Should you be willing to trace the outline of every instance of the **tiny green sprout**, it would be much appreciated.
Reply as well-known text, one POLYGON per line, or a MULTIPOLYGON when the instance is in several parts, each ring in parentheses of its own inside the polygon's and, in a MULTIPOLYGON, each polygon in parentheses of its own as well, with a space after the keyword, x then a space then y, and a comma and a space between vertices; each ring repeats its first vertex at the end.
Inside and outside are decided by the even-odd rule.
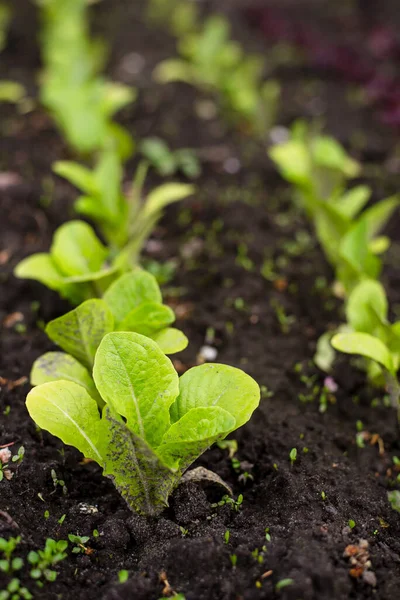
POLYGON ((237 564, 237 556, 236 554, 232 554, 229 556, 232 567, 235 568, 237 564))
POLYGON ((309 452, 309 448, 307 447, 303 447, 302 451, 305 455, 306 454, 309 452))
POLYGON ((278 467, 277 463, 273 463, 273 467, 275 471, 278 471, 278 467))
POLYGON ((274 392, 271 390, 265 385, 261 385, 260 387, 261 391, 261 398, 264 399, 272 398, 274 396, 274 392))
POLYGON ((236 297, 238 298, 235 298, 233 303, 234 307, 237 311, 245 311, 247 307, 245 302, 243 298, 240 297, 236 297))
POLYGON ((356 424, 356 428, 357 432, 362 432, 364 428, 363 422, 361 420, 357 420, 356 424))
POLYGON ((324 500, 325 502, 327 495, 326 497, 326 493, 323 491, 321 491, 321 496, 322 500, 324 500))
POLYGON ((388 492, 388 499, 391 506, 393 510, 400 513, 400 491, 396 490, 388 492))
POLYGON ((235 440, 224 440, 217 442, 217 446, 222 450, 223 450, 227 449, 229 453, 229 458, 232 459, 238 450, 238 442, 235 440))
POLYGON ((58 523, 61 525, 63 524, 66 517, 66 514, 64 514, 58 519, 58 523))
POLYGON ((127 570, 120 570, 118 573, 118 579, 120 584, 122 584, 126 582, 128 580, 129 576, 129 571, 127 570))
POLYGON ((243 494, 239 494, 239 495, 236 501, 232 498, 227 495, 224 495, 220 501, 211 505, 214 508, 220 507, 225 505, 229 505, 233 510, 238 511, 239 511, 241 506, 243 502, 243 494))
POLYGON ((90 550, 86 545, 89 540, 89 536, 83 536, 72 534, 68 534, 68 538, 71 543, 75 544, 75 545, 72 550, 72 553, 77 554, 82 553, 86 554, 90 554, 90 550))
POLYGON ((348 522, 348 527, 349 525, 350 529, 354 529, 356 525, 356 522, 352 519, 351 518, 348 522))
POLYGON ((94 529, 92 533, 92 535, 94 538, 98 538, 100 535, 99 531, 96 529, 94 529))
POLYGON ((224 534, 224 543, 227 544, 229 543, 230 537, 230 531, 228 530, 226 530, 224 534))
POLYGON ((270 528, 268 527, 266 528, 265 529, 265 538, 267 542, 271 542, 270 528))
POLYGON ((283 306, 277 299, 273 298, 270 303, 271 307, 274 309, 276 317, 279 323, 281 330, 281 332, 285 335, 289 333, 293 324, 296 322, 296 317, 292 315, 287 315, 283 306))
POLYGON ((289 456, 291 463, 292 467, 297 458, 297 448, 292 448, 292 450, 290 452, 289 456))
POLYGON ((395 456, 393 456, 392 459, 394 465, 399 466, 400 466, 400 461, 399 457, 395 456))
POLYGON ((63 495, 67 495, 68 491, 66 486, 64 480, 58 479, 58 477, 55 470, 51 468, 51 475, 53 482, 54 489, 53 493, 57 491, 58 486, 62 488, 63 495))
POLYGON ((240 461, 236 458, 232 458, 231 465, 232 463, 232 468, 237 472, 239 472, 240 471, 241 465, 240 461))
POLYGON ((50 513, 49 510, 45 510, 44 514, 44 518, 47 519, 50 517, 50 513))
POLYGON ((286 578, 279 581, 275 586, 275 590, 278 591, 279 591, 291 585, 293 585, 294 581, 294 580, 290 578, 286 578))
POLYGON ((188 535, 189 531, 188 529, 183 527, 184 526, 180 526, 179 528, 181 532, 182 536, 182 537, 186 537, 188 535))
POLYGON ((20 447, 17 452, 17 454, 12 457, 12 462, 17 464, 18 466, 23 461, 25 454, 25 450, 24 446, 20 446, 20 447))

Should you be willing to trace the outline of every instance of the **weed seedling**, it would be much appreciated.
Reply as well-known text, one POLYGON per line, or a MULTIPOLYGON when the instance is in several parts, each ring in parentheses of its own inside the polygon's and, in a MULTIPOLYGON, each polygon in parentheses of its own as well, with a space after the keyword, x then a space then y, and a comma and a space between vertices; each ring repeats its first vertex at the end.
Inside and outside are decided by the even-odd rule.
POLYGON ((230 537, 230 531, 228 530, 226 530, 224 534, 224 543, 227 544, 229 543, 230 537))
POLYGON ((18 578, 14 578, 8 583, 7 588, 0 591, 0 600, 32 600, 33 596, 27 588, 23 586, 18 578))
POLYGON ((279 581, 275 586, 275 590, 278 591, 279 591, 291 585, 293 585, 294 581, 294 580, 290 578, 286 578, 279 581))
POLYGON ((240 493, 236 501, 228 495, 224 495, 220 501, 211 505, 214 508, 223 506, 227 505, 231 507, 233 511, 234 510, 238 512, 240 509, 243 502, 243 495, 241 494, 240 493))
POLYGON ((229 556, 232 567, 233 568, 235 568, 237 564, 237 555, 233 554, 232 554, 229 556))
POLYGON ((292 468, 297 458, 297 448, 293 448, 290 452, 289 456, 292 468))
POLYGON ((92 552, 90 548, 86 546, 86 545, 89 540, 89 536, 81 536, 73 534, 68 534, 68 538, 70 542, 74 544, 74 546, 72 549, 72 553, 77 554, 82 553, 88 555, 92 552))
POLYGON ((118 579, 120 584, 122 584, 126 582, 128 580, 129 576, 129 571, 125 570, 120 570, 118 573, 118 579))
POLYGON ((68 490, 65 484, 64 480, 58 479, 58 477, 55 470, 53 468, 51 471, 51 475, 53 483, 54 489, 52 493, 54 493, 57 491, 58 487, 61 487, 63 495, 67 495, 68 491, 68 490))
POLYGON ((29 575, 39 583, 43 583, 40 580, 44 579, 49 582, 55 581, 57 577, 57 572, 52 568, 67 557, 66 550, 68 546, 68 542, 64 540, 55 541, 49 537, 46 541, 45 546, 43 550, 31 551, 28 555, 28 562, 33 566, 29 575))
POLYGON ((21 537, 19 536, 15 538, 12 537, 7 540, 3 538, 0 538, 0 551, 2 555, 2 559, 0 561, 0 571, 8 575, 12 575, 15 572, 20 570, 23 566, 23 560, 17 556, 13 558, 13 554, 16 548, 21 541, 21 537))

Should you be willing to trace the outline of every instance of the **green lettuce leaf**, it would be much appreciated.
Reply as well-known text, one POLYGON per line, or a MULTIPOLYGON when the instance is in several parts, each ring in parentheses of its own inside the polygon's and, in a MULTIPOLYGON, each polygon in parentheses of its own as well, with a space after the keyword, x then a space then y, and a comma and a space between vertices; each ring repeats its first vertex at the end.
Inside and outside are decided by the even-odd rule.
POLYGON ((150 336, 159 346, 166 355, 177 353, 185 349, 188 345, 188 339, 183 332, 175 328, 168 327, 150 336))
POLYGON ((90 369, 93 365, 96 352, 101 341, 106 334, 113 331, 114 325, 113 315, 105 302, 100 299, 92 299, 84 302, 76 308, 62 316, 48 323, 45 330, 50 339, 51 339, 66 352, 76 358, 77 360, 90 369))
POLYGON ((33 386, 37 386, 48 382, 62 380, 71 381, 84 387, 91 397, 101 406, 104 405, 98 393, 93 380, 88 370, 77 360, 71 355, 60 352, 47 352, 38 358, 33 365, 30 376, 30 381, 33 386))
POLYGON ((237 429, 249 420, 253 412, 259 403, 260 395, 260 389, 257 383, 248 375, 237 368, 221 364, 205 364, 189 369, 180 379, 180 391, 179 396, 171 408, 171 420, 174 424, 192 409, 200 407, 210 407, 217 406, 225 410, 235 418, 235 426, 231 429, 237 429))
POLYGON ((177 374, 171 362, 164 354, 156 343, 151 339, 135 333, 122 332, 108 334, 103 338, 96 355, 93 373, 96 386, 104 401, 111 407, 113 411, 126 418, 128 427, 153 447, 158 445, 170 424, 169 415, 169 410, 179 391, 179 382, 177 374))
POLYGON ((27 396, 26 405, 31 417, 39 427, 48 431, 62 440, 65 444, 75 446, 85 457, 93 459, 101 465, 103 464, 100 441, 101 436, 100 419, 97 403, 82 386, 70 381, 56 381, 45 383, 32 389, 27 396))
POLYGON ((135 271, 123 275, 119 278, 108 288, 103 297, 115 318, 116 328, 122 322, 133 309, 146 302, 157 303, 162 304, 162 297, 161 292, 155 277, 143 270, 137 269, 135 271))

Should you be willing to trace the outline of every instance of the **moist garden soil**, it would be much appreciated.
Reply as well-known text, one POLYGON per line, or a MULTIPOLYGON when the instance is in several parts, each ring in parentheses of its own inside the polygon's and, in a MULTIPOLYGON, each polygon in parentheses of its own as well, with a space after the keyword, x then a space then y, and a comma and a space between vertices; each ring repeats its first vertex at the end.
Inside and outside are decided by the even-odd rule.
MULTIPOLYGON (((218 350, 217 360, 247 370, 263 387, 262 401, 252 420, 232 436, 239 445, 233 463, 227 449, 211 448, 195 464, 215 471, 244 501, 237 511, 229 505, 213 506, 225 493, 221 487, 187 483, 177 489, 160 519, 150 521, 132 514, 111 483, 94 463, 85 463, 78 452, 36 428, 24 407, 32 361, 52 346, 39 326, 69 309, 67 304, 37 283, 15 280, 11 270, 26 254, 48 250, 54 229, 72 216, 74 189, 51 176, 51 162, 70 155, 48 117, 38 109, 25 115, 2 105, 0 123, 1 267, 1 360, 0 445, 14 442, 13 450, 25 446, 25 457, 11 481, 0 482, 0 537, 22 536, 17 555, 25 559, 29 551, 44 547, 46 538, 68 539, 68 533, 90 536, 85 553, 71 554, 59 564, 57 580, 38 589, 26 566, 18 575, 37 599, 155 600, 181 592, 187 600, 328 599, 398 599, 400 587, 400 515, 390 508, 386 495, 397 475, 391 457, 400 454, 400 437, 394 409, 386 408, 382 392, 367 388, 363 374, 340 358, 332 375, 339 388, 333 395, 321 396, 325 375, 311 363, 319 335, 343 321, 342 305, 329 291, 333 276, 304 220, 293 207, 288 190, 267 159, 264 147, 243 134, 234 134, 218 119, 206 121, 197 118, 193 105, 203 98, 185 86, 157 87, 151 80, 152 67, 173 52, 174 42, 165 32, 144 26, 140 4, 115 0, 96 6, 96 25, 114 46, 110 70, 112 76, 139 86, 140 98, 135 106, 124 111, 120 119, 136 136, 161 135, 173 146, 198 148, 204 164, 194 199, 170 209, 146 250, 147 259, 175 262, 174 277, 164 286, 164 295, 178 315, 178 325, 190 337, 189 349, 173 359, 179 372, 199 362, 204 343, 218 350), (367 577, 356 577, 344 548, 367 539, 371 566, 367 577), (118 572, 129 570, 129 581, 119 584, 118 572), (297 459, 291 464, 288 453, 297 448, 297 459), (54 485, 51 470, 65 485, 54 485)), ((274 65, 284 89, 279 122, 287 126, 295 116, 325 115, 327 129, 369 165, 366 171, 376 199, 396 190, 395 133, 384 128, 369 108, 349 101, 351 89, 332 73, 312 69, 305 64, 274 65), (363 145, 352 143, 363 135, 363 145)), ((33 94, 39 58, 35 40, 36 26, 32 6, 21 1, 2 62, 0 76, 21 80, 33 94)), ((394 309, 400 301, 398 216, 388 228, 394 242, 383 277, 394 309)), ((267 51, 263 41, 242 26, 238 32, 249 48, 267 51)), ((233 23, 243 23, 243 14, 230 7, 233 23)), ((343 35, 331 25, 330 36, 343 35)), ((153 173, 148 186, 160 181, 153 173)), ((126 168, 129 176, 133 173, 134 161, 126 168)), ((0 574, 0 590, 8 580, 0 574)))

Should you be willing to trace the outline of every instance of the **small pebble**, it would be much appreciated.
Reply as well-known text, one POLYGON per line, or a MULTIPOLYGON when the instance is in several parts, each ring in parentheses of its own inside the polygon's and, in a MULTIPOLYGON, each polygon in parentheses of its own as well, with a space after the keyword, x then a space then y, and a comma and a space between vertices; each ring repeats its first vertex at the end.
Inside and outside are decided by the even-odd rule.
POLYGON ((205 345, 201 347, 201 348, 198 355, 198 359, 208 362, 208 361, 212 362, 213 361, 217 358, 218 352, 216 349, 210 346, 205 345))
POLYGON ((95 506, 84 503, 79 503, 77 508, 78 508, 79 513, 88 515, 90 514, 94 514, 98 513, 98 508, 95 506))
POLYGON ((234 157, 230 157, 225 160, 223 164, 224 171, 230 174, 235 174, 239 172, 241 168, 241 163, 238 159, 234 157))

